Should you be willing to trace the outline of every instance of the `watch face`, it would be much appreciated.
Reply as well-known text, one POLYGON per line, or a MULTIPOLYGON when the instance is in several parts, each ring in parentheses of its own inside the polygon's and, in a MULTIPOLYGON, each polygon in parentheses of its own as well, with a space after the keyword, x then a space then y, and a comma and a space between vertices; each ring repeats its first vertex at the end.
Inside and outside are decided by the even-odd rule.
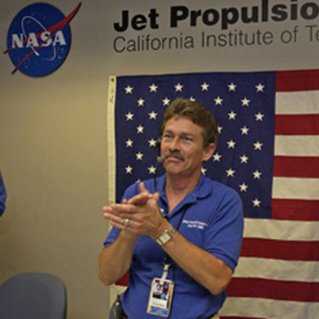
POLYGON ((171 239, 172 236, 167 232, 166 232, 159 238, 165 243, 170 239, 171 239))
POLYGON ((162 245, 169 241, 172 237, 175 231, 172 227, 171 229, 165 230, 159 237, 156 241, 159 245, 162 245))

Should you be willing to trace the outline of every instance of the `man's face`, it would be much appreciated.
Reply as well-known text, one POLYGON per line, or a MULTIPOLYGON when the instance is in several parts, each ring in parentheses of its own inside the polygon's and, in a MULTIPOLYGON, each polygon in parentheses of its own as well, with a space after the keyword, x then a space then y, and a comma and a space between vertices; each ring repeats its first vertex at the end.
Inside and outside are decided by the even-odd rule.
POLYGON ((180 117, 176 116, 167 121, 164 129, 161 144, 161 156, 165 159, 163 164, 168 174, 190 177, 193 175, 198 175, 201 170, 203 161, 208 160, 212 155, 215 148, 214 143, 205 148, 203 146, 203 141, 202 128, 186 117, 180 117))

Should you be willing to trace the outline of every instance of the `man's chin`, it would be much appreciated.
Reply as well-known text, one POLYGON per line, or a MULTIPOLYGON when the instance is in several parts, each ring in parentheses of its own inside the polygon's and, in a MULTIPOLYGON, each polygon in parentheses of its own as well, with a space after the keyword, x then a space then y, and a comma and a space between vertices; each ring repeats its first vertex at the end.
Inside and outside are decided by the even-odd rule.
POLYGON ((165 161, 165 167, 166 173, 170 174, 177 175, 181 174, 183 170, 182 171, 181 165, 175 162, 168 162, 166 163, 165 161))

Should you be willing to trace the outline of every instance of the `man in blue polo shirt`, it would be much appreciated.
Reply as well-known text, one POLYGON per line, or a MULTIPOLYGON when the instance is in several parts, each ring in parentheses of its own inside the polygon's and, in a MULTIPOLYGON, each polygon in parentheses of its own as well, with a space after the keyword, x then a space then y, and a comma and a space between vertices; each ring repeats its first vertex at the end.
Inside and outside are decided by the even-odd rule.
POLYGON ((1 170, 0 173, 0 216, 2 215, 5 209, 6 193, 6 192, 4 184, 1 173, 1 170))
POLYGON ((160 132, 161 144, 161 157, 166 173, 161 177, 130 186, 124 194, 122 203, 104 207, 104 217, 110 221, 113 227, 105 242, 105 247, 101 253, 99 275, 103 283, 111 286, 129 270, 129 286, 123 296, 122 305, 124 312, 123 318, 138 319, 154 319, 159 316, 175 319, 197 319, 218 318, 217 314, 226 299, 225 289, 230 282, 239 257, 243 232, 243 217, 241 200, 235 191, 202 175, 201 170, 203 162, 210 159, 216 147, 218 135, 217 123, 214 117, 202 104, 181 98, 172 102, 165 112, 160 132))

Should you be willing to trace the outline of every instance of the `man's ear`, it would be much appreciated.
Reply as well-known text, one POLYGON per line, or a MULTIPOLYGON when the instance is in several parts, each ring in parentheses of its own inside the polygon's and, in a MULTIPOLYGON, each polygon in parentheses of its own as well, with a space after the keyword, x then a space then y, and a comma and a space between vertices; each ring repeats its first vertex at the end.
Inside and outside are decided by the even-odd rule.
POLYGON ((216 148, 216 147, 215 143, 211 143, 205 148, 204 153, 203 161, 208 161, 212 156, 216 148))

